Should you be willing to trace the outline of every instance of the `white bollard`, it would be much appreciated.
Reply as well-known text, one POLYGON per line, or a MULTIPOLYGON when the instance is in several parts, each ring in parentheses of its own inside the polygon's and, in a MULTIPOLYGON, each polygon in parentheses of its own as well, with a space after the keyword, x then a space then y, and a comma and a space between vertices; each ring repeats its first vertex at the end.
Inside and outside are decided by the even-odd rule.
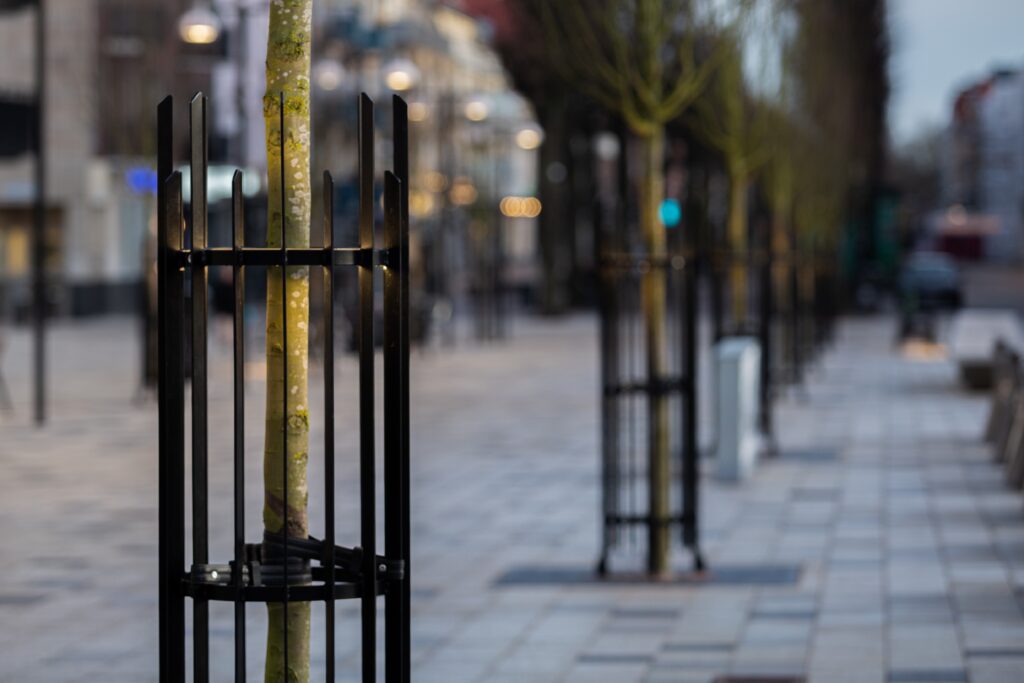
POLYGON ((748 478, 755 468, 761 444, 757 427, 760 375, 761 352, 758 341, 751 337, 733 337, 721 340, 716 347, 716 360, 718 372, 717 399, 718 403, 717 446, 716 457, 718 478, 730 481, 742 481, 748 478))

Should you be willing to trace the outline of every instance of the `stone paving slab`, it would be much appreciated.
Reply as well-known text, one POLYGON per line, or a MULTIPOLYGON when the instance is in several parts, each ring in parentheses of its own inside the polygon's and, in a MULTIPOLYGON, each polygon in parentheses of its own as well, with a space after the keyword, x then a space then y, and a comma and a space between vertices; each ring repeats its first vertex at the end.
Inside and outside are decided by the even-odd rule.
MULTIPOLYGON (((747 485, 724 485, 705 475, 702 528, 708 562, 716 567, 796 567, 792 582, 681 582, 658 585, 586 581, 508 582, 501 579, 535 567, 586 577, 598 552, 598 423, 595 320, 578 318, 559 322, 523 322, 507 344, 416 353, 413 366, 414 681, 515 683, 519 682, 708 683, 727 676, 764 680, 803 677, 814 683, 1017 683, 1024 680, 1024 509, 1020 494, 1008 491, 979 439, 986 411, 985 398, 960 393, 952 363, 905 360, 893 349, 894 325, 884 318, 845 321, 836 345, 809 374, 805 388, 782 397, 777 415, 783 456, 762 466, 747 485)), ((55 419, 42 431, 27 425, 28 340, 20 330, 9 331, 1 366, 18 404, 14 415, 0 417, 0 681, 156 681, 156 417, 153 403, 136 404, 134 331, 128 320, 58 327, 51 338, 55 419)), ((211 530, 212 549, 226 557, 230 551, 230 434, 211 435, 211 512, 228 522, 211 530)), ((337 527, 342 538, 355 538, 355 449, 339 443, 337 527)), ((341 604, 337 637, 339 680, 358 681, 358 610, 341 604)), ((230 679, 231 610, 218 605, 212 617, 213 681, 230 679)), ((354 365, 346 358, 338 365, 338 425, 355 420, 354 365)), ((249 609, 250 677, 258 681, 265 617, 257 606, 249 609)), ((255 361, 248 366, 247 423, 258 426, 262 409, 262 367, 255 361)), ((259 492, 260 435, 247 438, 248 489, 259 492)), ((211 425, 225 424, 230 414, 228 386, 213 388, 211 425)), ((214 376, 228 378, 230 353, 223 339, 211 339, 214 376)), ((259 495, 247 502, 248 534, 259 536, 259 495)), ((323 633, 322 609, 314 610, 314 635, 323 633)), ((310 500, 314 520, 323 508, 315 491, 310 500)), ((688 571, 688 557, 678 552, 678 568, 688 571)), ((313 452, 312 477, 321 470, 313 452)))

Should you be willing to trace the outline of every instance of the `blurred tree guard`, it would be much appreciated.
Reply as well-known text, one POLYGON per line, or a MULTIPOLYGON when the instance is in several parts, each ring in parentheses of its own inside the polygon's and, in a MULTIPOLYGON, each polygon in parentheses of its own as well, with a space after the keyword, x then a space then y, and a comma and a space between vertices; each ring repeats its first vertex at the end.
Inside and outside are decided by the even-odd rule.
POLYGON ((739 256, 749 250, 749 198, 756 173, 769 161, 771 150, 764 107, 747 86, 744 73, 744 44, 747 33, 749 14, 742 12, 714 38, 721 52, 721 60, 707 89, 695 102, 690 123, 696 135, 719 154, 728 182, 728 204, 726 224, 729 250, 733 256, 730 260, 729 272, 733 322, 744 326, 750 315, 748 269, 739 256))
POLYGON ((796 295, 795 230, 794 216, 795 194, 795 160, 796 130, 782 103, 786 102, 787 84, 787 72, 783 71, 778 102, 764 102, 764 114, 767 119, 766 130, 770 135, 767 141, 770 151, 768 161, 762 172, 761 189, 769 212, 768 223, 770 235, 766 242, 771 254, 770 286, 774 297, 773 305, 786 313, 782 336, 778 345, 779 360, 776 378, 792 382, 798 381, 800 360, 798 341, 799 310, 794 304, 796 295))
MULTIPOLYGON (((264 525, 267 532, 302 539, 308 538, 307 475, 309 430, 308 415, 308 363, 309 267, 288 267, 285 279, 277 266, 267 272, 267 320, 266 329, 267 385, 264 467, 264 525), (283 330, 283 300, 288 302, 287 331, 283 330), (287 353, 287 378, 282 377, 287 353)), ((271 3, 264 109, 268 163, 268 247, 308 247, 310 242, 311 198, 310 157, 310 73, 313 0, 277 0, 271 3)), ((265 680, 269 683, 309 682, 310 602, 268 604, 268 632, 265 680)))
POLYGON ((786 49, 785 67, 791 74, 791 115, 798 124, 800 133, 795 142, 796 166, 795 217, 799 230, 799 239, 810 245, 836 245, 845 220, 850 228, 851 252, 847 254, 849 275, 856 279, 862 266, 875 258, 875 210, 886 162, 886 113, 890 90, 888 74, 889 41, 885 0, 850 0, 846 2, 821 2, 817 0, 792 0, 788 3, 796 29, 786 49))
MULTIPOLYGON (((648 258, 656 261, 667 257, 666 233, 658 212, 665 195, 665 124, 679 117, 696 99, 708 83, 721 57, 717 46, 702 60, 697 47, 701 33, 695 3, 685 0, 544 0, 540 1, 546 41, 552 51, 552 62, 571 85, 623 119, 642 145, 643 157, 639 191, 640 221, 648 258)), ((669 516, 670 451, 669 436, 669 402, 663 394, 653 394, 649 405, 649 543, 648 570, 655 575, 669 572, 669 525, 661 522, 669 516)), ((642 294, 648 377, 654 383, 667 373, 666 284, 654 267, 643 277, 642 294)))

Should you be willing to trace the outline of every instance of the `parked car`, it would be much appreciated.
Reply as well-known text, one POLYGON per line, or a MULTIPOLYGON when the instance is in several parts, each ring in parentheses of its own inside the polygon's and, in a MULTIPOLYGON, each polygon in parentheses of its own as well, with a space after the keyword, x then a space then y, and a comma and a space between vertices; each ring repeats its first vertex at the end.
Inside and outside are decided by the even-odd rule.
POLYGON ((948 310, 960 308, 963 297, 960 271, 955 261, 948 255, 941 252, 922 251, 912 253, 905 261, 901 270, 899 284, 901 302, 903 310, 926 311, 948 310))

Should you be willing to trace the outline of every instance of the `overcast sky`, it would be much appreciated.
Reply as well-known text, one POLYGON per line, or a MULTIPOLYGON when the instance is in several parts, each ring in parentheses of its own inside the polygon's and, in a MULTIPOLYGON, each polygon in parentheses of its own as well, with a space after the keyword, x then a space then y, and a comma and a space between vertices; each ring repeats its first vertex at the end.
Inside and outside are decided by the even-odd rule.
POLYGON ((952 96, 957 87, 984 75, 995 65, 1024 65, 1024 0, 890 0, 891 24, 893 43, 892 73, 893 93, 890 116, 894 140, 898 143, 912 137, 922 125, 944 123, 948 120, 952 96))

